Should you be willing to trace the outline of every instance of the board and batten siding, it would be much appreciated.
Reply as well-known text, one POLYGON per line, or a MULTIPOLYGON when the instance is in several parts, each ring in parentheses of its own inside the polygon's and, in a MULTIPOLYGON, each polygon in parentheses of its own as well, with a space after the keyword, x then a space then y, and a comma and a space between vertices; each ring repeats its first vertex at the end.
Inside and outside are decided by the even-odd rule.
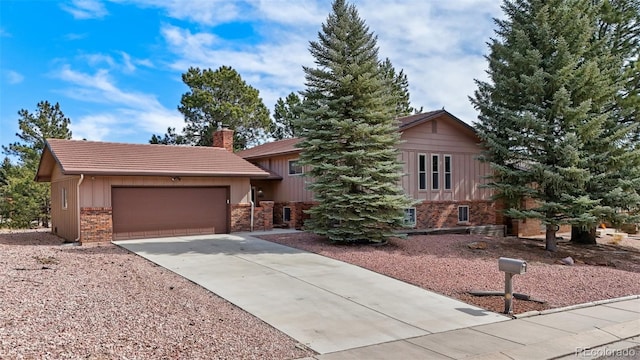
POLYGON ((404 163, 404 174, 401 181, 404 190, 406 194, 417 200, 440 201, 461 201, 490 200, 491 194, 490 190, 479 186, 487 181, 486 176, 491 173, 488 164, 480 162, 477 158, 481 153, 478 139, 466 129, 453 121, 444 121, 439 118, 408 129, 403 132, 401 136, 402 143, 398 146, 401 151, 399 158, 404 163), (426 157, 426 190, 419 190, 419 168, 418 157, 423 153, 426 157), (444 155, 451 155, 451 190, 444 190, 444 155), (432 190, 432 155, 438 155, 439 163, 439 181, 440 185, 438 190, 432 190))
POLYGON ((311 178, 301 175, 289 175, 289 160, 295 160, 299 159, 299 154, 291 154, 289 155, 280 156, 259 160, 257 164, 278 174, 282 177, 282 180, 273 182, 273 201, 278 202, 309 202, 313 201, 313 196, 312 192, 306 189, 306 184, 311 178))
POLYGON ((111 207, 112 196, 111 195, 111 189, 113 186, 168 187, 201 186, 230 186, 230 204, 249 203, 250 185, 249 178, 210 177, 181 177, 179 181, 172 181, 171 177, 165 176, 85 176, 84 182, 80 185, 80 205, 82 208, 87 207, 111 207))
POLYGON ((77 184, 79 180, 79 176, 67 176, 62 174, 58 165, 56 164, 52 173, 51 184, 51 228, 53 233, 58 235, 63 238, 72 240, 78 238, 78 220, 77 197, 77 184), (63 194, 66 192, 67 197, 66 208, 63 205, 63 194))

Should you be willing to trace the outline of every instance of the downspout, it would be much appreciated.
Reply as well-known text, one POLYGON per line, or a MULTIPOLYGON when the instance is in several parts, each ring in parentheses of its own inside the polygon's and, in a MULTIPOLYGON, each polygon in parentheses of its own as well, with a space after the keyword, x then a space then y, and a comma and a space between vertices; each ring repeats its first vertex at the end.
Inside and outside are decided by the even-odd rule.
POLYGON ((250 221, 250 231, 253 232, 254 230, 254 214, 255 204, 253 201, 252 197, 252 193, 253 191, 251 186, 250 185, 249 200, 251 206, 250 221))
POLYGON ((77 229, 78 233, 77 238, 73 241, 75 242, 79 242, 81 237, 81 220, 80 199, 80 186, 82 183, 84 179, 84 174, 80 174, 80 179, 77 185, 77 195, 76 199, 77 207, 77 229))

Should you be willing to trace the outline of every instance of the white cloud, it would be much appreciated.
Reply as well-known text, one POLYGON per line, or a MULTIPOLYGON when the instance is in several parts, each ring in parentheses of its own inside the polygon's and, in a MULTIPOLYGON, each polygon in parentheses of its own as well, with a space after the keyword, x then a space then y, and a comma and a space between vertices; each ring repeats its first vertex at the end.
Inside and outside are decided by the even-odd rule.
POLYGON ((58 77, 71 85, 65 92, 67 96, 77 100, 104 104, 108 105, 108 110, 77 118, 72 128, 75 137, 84 138, 91 140, 101 140, 123 134, 130 134, 142 131, 150 134, 160 131, 165 131, 167 127, 175 127, 180 128, 183 124, 183 118, 177 111, 165 108, 157 99, 155 95, 123 90, 117 87, 106 69, 99 70, 94 74, 88 74, 73 70, 69 65, 64 65, 56 75, 58 77))
POLYGON ((74 139, 85 139, 95 141, 101 141, 106 139, 109 135, 113 135, 113 131, 119 129, 122 125, 120 118, 112 114, 91 114, 93 115, 81 116, 77 118, 69 125, 74 139))
POLYGON ((97 66, 102 64, 106 64, 110 67, 114 67, 115 63, 114 59, 109 55, 102 54, 98 53, 93 53, 95 54, 85 54, 80 56, 80 58, 82 58, 87 61, 88 64, 92 66, 97 66))
POLYGON ((5 28, 1 27, 0 28, 0 37, 11 37, 11 35, 5 28))
POLYGON ((329 9, 328 2, 321 5, 315 1, 287 0, 258 0, 258 2, 253 4, 255 7, 255 17, 266 21, 290 25, 298 25, 307 26, 310 24, 319 24, 325 20, 329 9))
POLYGON ((288 33, 284 32, 275 37, 277 42, 265 43, 242 49, 234 49, 234 44, 229 44, 208 33, 193 33, 189 30, 167 25, 163 27, 162 32, 170 50, 177 56, 176 60, 170 64, 171 68, 183 73, 191 66, 216 69, 223 65, 231 66, 240 73, 243 79, 250 85, 260 90, 260 95, 268 108, 272 109, 278 97, 284 97, 292 91, 297 91, 303 89, 304 77, 302 69, 302 64, 311 65, 312 59, 307 49, 308 43, 307 38, 296 33, 288 33))
POLYGON ((123 59, 123 63, 124 71, 130 73, 134 72, 136 69, 135 65, 132 63, 131 56, 125 52, 120 52, 121 55, 123 59))
MULTIPOLYGON (((245 81, 259 90, 266 106, 272 109, 277 98, 305 88, 302 66, 315 66, 308 50, 309 41, 317 40, 317 34, 331 9, 329 1, 313 0, 260 0, 238 1, 216 0, 110 0, 142 7, 159 9, 172 18, 193 23, 182 27, 166 23, 162 25, 160 31, 170 53, 169 68, 181 73, 192 66, 215 69, 223 65, 231 66, 239 72, 245 81), (250 23, 261 42, 255 44, 232 42, 215 35, 215 25, 240 21, 250 23)), ((471 124, 478 115, 467 99, 475 89, 474 78, 485 79, 486 62, 482 56, 488 51, 485 44, 493 33, 493 17, 501 17, 500 3, 494 0, 416 1, 402 0, 354 0, 360 14, 377 37, 381 59, 389 57, 397 70, 403 69, 408 76, 413 106, 424 106, 425 110, 439 109, 443 106, 457 116, 471 124)), ((128 54, 122 53, 124 70, 134 71, 136 65, 153 67, 152 61, 131 59, 128 54)))
POLYGON ((111 1, 122 3, 130 3, 142 7, 148 7, 159 8, 165 11, 168 16, 177 19, 184 20, 206 25, 215 25, 228 22, 245 16, 246 12, 243 10, 243 1, 215 0, 115 0, 111 1))
POLYGON ((134 59, 133 62, 137 65, 146 67, 150 68, 154 68, 155 67, 153 63, 150 59, 134 59))
POLYGON ((83 39, 87 38, 88 34, 84 33, 69 33, 65 35, 64 34, 64 39, 68 41, 80 40, 83 39))
POLYGON ((80 20, 89 19, 102 18, 109 14, 105 7, 103 3, 98 0, 73 0, 68 4, 64 4, 60 5, 61 8, 69 13, 76 19, 82 19, 80 20))
MULTIPOLYGON (((360 15, 377 36, 381 59, 389 57, 397 70, 403 69, 408 76, 413 105, 428 110, 444 107, 468 123, 475 121, 477 114, 468 100, 475 89, 474 78, 485 79, 486 62, 482 56, 487 50, 485 43, 493 33, 493 17, 500 16, 499 3, 492 0, 463 0, 450 2, 393 0, 382 2, 375 0, 361 0, 355 2, 360 15)), ((160 29, 169 49, 176 57, 170 64, 171 68, 184 73, 190 66, 215 69, 224 64, 235 68, 249 84, 259 89, 265 103, 271 110, 277 98, 304 88, 304 77, 302 66, 315 66, 308 50, 309 41, 317 41, 317 33, 331 10, 329 2, 284 0, 278 1, 262 0, 249 3, 252 8, 249 12, 256 22, 255 29, 264 40, 260 43, 239 48, 237 43, 227 42, 205 29, 198 32, 166 24, 160 29)))
POLYGON ((21 83, 24 79, 23 75, 15 71, 11 70, 8 70, 4 72, 8 83, 11 84, 17 84, 21 83))
POLYGON ((478 114, 468 100, 476 88, 473 78, 486 79, 485 71, 487 64, 483 56, 488 50, 485 44, 493 33, 493 24, 492 17, 500 16, 500 3, 491 0, 426 1, 411 3, 399 0, 382 3, 372 0, 363 0, 357 4, 360 14, 377 35, 381 58, 389 57, 397 70, 404 69, 410 84, 411 98, 412 104, 416 107, 424 106, 425 110, 439 109, 443 107, 461 119, 469 123, 474 122, 478 114))

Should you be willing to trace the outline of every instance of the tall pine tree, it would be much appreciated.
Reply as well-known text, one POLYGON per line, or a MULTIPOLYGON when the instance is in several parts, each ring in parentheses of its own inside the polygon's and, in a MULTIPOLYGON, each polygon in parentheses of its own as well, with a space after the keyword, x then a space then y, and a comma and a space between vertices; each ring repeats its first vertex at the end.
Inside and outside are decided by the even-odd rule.
POLYGON ((391 106, 395 107, 394 117, 398 118, 416 113, 421 113, 423 108, 416 109, 411 106, 410 99, 409 85, 407 76, 404 72, 404 70, 396 71, 388 57, 382 62, 380 64, 380 68, 383 78, 386 83, 387 89, 389 92, 389 99, 391 102, 391 106))
MULTIPOLYGON (((621 88, 616 92, 613 101, 603 106, 612 109, 600 136, 585 140, 585 150, 594 154, 594 160, 588 164, 592 174, 591 180, 587 185, 587 192, 594 198, 600 199, 601 209, 606 212, 605 216, 615 227, 627 222, 638 222, 638 217, 633 215, 640 209, 640 149, 638 145, 638 139, 640 108, 640 72, 638 67, 640 51, 640 3, 636 0, 623 0, 609 1, 595 1, 593 9, 596 20, 595 32, 592 39, 592 52, 589 56, 600 60, 600 69, 611 69, 606 73, 611 76, 614 84, 619 84, 621 88)), ((595 224, 572 225, 572 241, 580 243, 596 244, 595 224)))
POLYGON ((377 39, 359 16, 357 9, 343 0, 336 0, 332 6, 333 12, 329 15, 318 36, 318 41, 310 41, 310 51, 315 59, 316 68, 304 67, 307 89, 301 94, 308 100, 304 103, 300 126, 304 140, 300 143, 302 163, 310 167, 308 174, 313 178, 308 187, 313 193, 318 205, 309 210, 312 218, 305 222, 305 227, 311 231, 326 236, 333 242, 384 242, 394 234, 393 229, 401 227, 403 222, 403 209, 411 204, 398 185, 402 170, 396 146, 399 140, 394 114, 396 109, 391 103, 378 57, 377 39))
POLYGON ((187 72, 181 75, 183 82, 189 87, 189 91, 183 94, 178 109, 184 116, 186 124, 181 134, 177 133, 175 128, 168 128, 168 132, 163 136, 154 134, 149 142, 155 144, 170 144, 204 146, 211 146, 213 141, 213 134, 220 125, 234 130, 234 150, 241 150, 249 146, 256 145, 263 141, 270 126, 269 112, 259 95, 259 91, 246 83, 237 71, 228 66, 222 66, 216 70, 190 67, 187 72))
POLYGON ((614 111, 613 103, 620 86, 613 81, 612 72, 617 71, 609 53, 594 51, 595 15, 593 2, 589 0, 513 0, 504 2, 502 8, 506 15, 504 20, 497 20, 496 38, 490 41, 489 70, 490 82, 477 81, 478 89, 471 100, 480 113, 477 130, 486 148, 482 160, 490 162, 495 176, 490 184, 497 196, 505 200, 508 209, 505 214, 515 219, 532 218, 540 219, 546 227, 546 249, 556 251, 556 230, 559 225, 568 224, 585 227, 596 223, 607 215, 608 209, 586 189, 599 181, 592 164, 602 164, 603 149, 596 151, 588 144, 590 140, 606 137, 605 128, 614 111), (523 209, 519 206, 523 198, 532 198, 537 204, 531 209, 523 209))
POLYGON ((42 101, 37 104, 37 109, 34 114, 24 108, 17 112, 20 117, 18 121, 20 133, 15 133, 19 140, 7 146, 3 146, 3 153, 18 158, 18 165, 13 165, 5 159, 2 168, 2 184, 0 184, 0 196, 3 200, 0 205, 3 217, 9 217, 11 221, 6 222, 9 226, 19 228, 30 227, 33 222, 38 222, 47 228, 49 222, 50 192, 50 184, 36 183, 34 180, 39 162, 41 152, 44 148, 46 138, 70 139, 73 133, 69 130, 70 120, 63 113, 58 103, 53 105, 47 101, 42 101))
POLYGON ((271 125, 271 135, 274 139, 279 140, 290 138, 298 136, 300 131, 297 127, 301 114, 302 110, 301 106, 303 101, 300 98, 295 92, 291 92, 285 99, 279 98, 276 103, 274 108, 273 121, 271 125))

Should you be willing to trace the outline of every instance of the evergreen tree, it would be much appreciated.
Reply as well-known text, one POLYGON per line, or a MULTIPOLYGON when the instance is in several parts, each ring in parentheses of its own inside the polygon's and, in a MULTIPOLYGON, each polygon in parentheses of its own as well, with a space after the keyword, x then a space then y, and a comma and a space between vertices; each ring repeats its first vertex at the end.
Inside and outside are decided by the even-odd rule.
POLYGON ((13 165, 8 170, 6 174, 6 184, 0 187, 0 192, 1 196, 0 207, 2 222, 12 228, 31 228, 40 223, 47 228, 48 226, 50 197, 49 184, 38 183, 34 181, 35 172, 26 166, 13 165))
MULTIPOLYGON (((640 106, 640 72, 638 55, 640 54, 640 4, 637 0, 597 1, 593 11, 596 17, 596 32, 593 37, 593 57, 601 60, 600 67, 613 69, 609 73, 614 84, 620 84, 621 88, 615 95, 614 101, 607 106, 612 108, 601 135, 587 140, 584 148, 596 156, 588 165, 592 174, 591 180, 587 185, 587 192, 594 198, 601 199, 600 204, 607 213, 605 217, 616 226, 626 222, 638 222, 638 217, 633 215, 640 207, 640 150, 637 146, 638 142, 640 106)), ((572 226, 572 241, 580 243, 596 244, 595 228, 596 224, 578 225, 572 226)))
POLYGON ((279 98, 275 105, 273 119, 274 117, 274 122, 272 124, 271 135, 274 139, 279 140, 296 137, 301 132, 297 127, 302 111, 301 104, 302 106, 302 101, 296 93, 292 92, 285 99, 279 98))
POLYGON ((619 87, 613 80, 612 72, 618 71, 609 54, 594 51, 595 16, 592 0, 513 0, 504 2, 502 8, 506 15, 504 20, 497 20, 496 38, 490 41, 489 70, 490 82, 477 81, 478 89, 471 100, 480 113, 477 129, 486 149, 481 159, 490 163, 493 170, 493 181, 488 185, 496 191, 496 196, 504 199, 508 209, 505 214, 515 219, 538 218, 546 227, 546 249, 556 251, 556 226, 569 224, 585 227, 596 223, 608 213, 609 209, 587 191, 588 185, 598 181, 591 164, 601 164, 602 151, 596 152, 587 144, 590 140, 606 136, 605 127, 614 110, 612 106, 619 87), (522 198, 533 198, 537 204, 533 209, 521 209, 519 205, 522 198))
POLYGON ((69 128, 70 120, 63 114, 58 103, 52 105, 47 101, 38 102, 36 112, 32 114, 28 110, 22 109, 17 113, 21 117, 18 121, 20 132, 15 135, 21 140, 11 144, 7 147, 3 146, 4 153, 18 158, 18 165, 12 165, 5 160, 2 169, 2 175, 3 185, 0 185, 0 195, 3 199, 2 204, 3 216, 8 216, 11 221, 7 223, 12 227, 30 227, 35 220, 47 228, 50 215, 50 185, 43 183, 36 183, 34 179, 39 163, 40 155, 44 147, 46 138, 70 139, 72 134, 69 128))
POLYGON ((18 157, 20 165, 25 165, 35 171, 39 161, 40 155, 45 143, 45 138, 71 139, 71 133, 69 129, 70 120, 63 114, 58 103, 52 105, 47 101, 42 101, 37 104, 37 111, 33 114, 26 109, 22 109, 17 113, 21 118, 18 120, 20 133, 15 134, 21 140, 8 146, 3 146, 3 152, 7 155, 18 157))
POLYGON ((411 106, 410 101, 409 85, 407 76, 402 69, 398 74, 388 57, 384 61, 380 63, 380 69, 390 95, 391 106, 395 107, 394 117, 397 118, 413 114, 413 113, 422 113, 422 108, 416 109, 411 106))
POLYGON ((395 112, 379 65, 377 39, 359 16, 355 6, 346 4, 344 0, 336 0, 332 6, 333 12, 329 15, 318 36, 318 41, 310 41, 310 51, 315 59, 316 68, 304 67, 307 89, 301 94, 306 98, 300 123, 301 135, 306 139, 299 144, 302 149, 301 162, 310 168, 308 175, 314 179, 307 187, 313 192, 318 205, 309 210, 312 218, 305 222, 305 227, 315 233, 327 236, 332 242, 384 242, 394 234, 392 230, 403 225, 403 210, 411 204, 398 185, 402 170, 396 146, 400 140, 394 116, 395 112))
POLYGON ((163 135, 153 135, 149 141, 150 144, 175 145, 185 145, 186 141, 183 135, 177 133, 175 128, 168 127, 167 132, 163 135))
MULTIPOLYGON (((232 67, 223 66, 216 70, 192 68, 182 75, 183 82, 191 89, 182 96, 181 103, 178 109, 184 116, 187 124, 183 131, 183 137, 185 144, 200 146, 211 146, 213 132, 221 125, 234 130, 234 150, 244 149, 250 145, 257 145, 265 135, 270 125, 269 112, 259 96, 259 91, 246 83, 232 67)), ((169 140, 173 139, 172 134, 166 134, 169 140)), ((156 141, 160 140, 157 136, 156 141)))

